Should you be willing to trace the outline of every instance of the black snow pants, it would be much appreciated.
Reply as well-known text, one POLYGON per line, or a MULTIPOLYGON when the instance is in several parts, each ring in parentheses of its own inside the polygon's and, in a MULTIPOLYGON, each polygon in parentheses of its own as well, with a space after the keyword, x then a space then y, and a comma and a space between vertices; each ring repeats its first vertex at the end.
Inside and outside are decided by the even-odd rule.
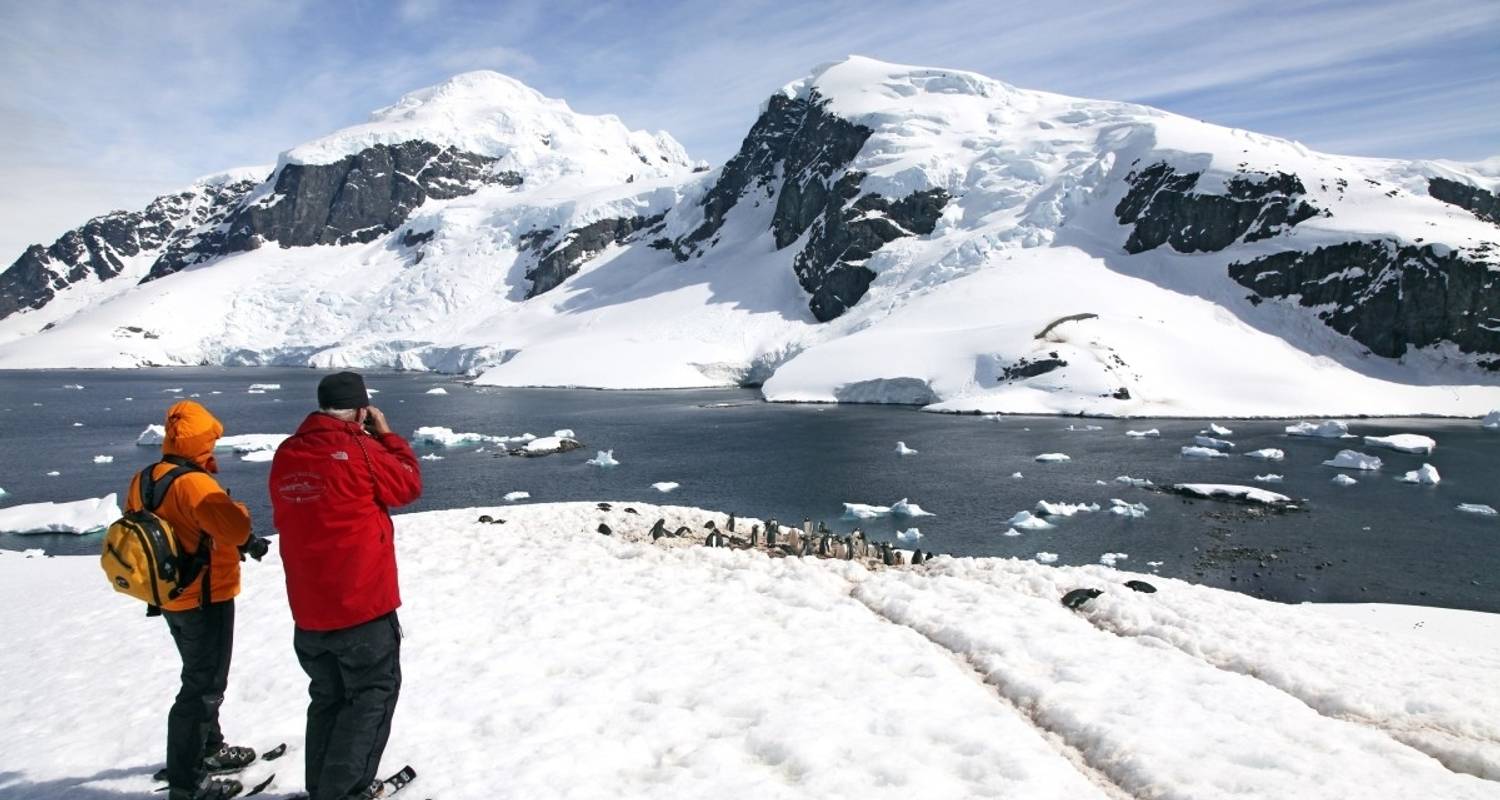
POLYGON ((294 648, 301 666, 310 679, 310 696, 306 732, 306 788, 311 800, 343 800, 363 792, 376 777, 388 738, 401 683, 399 623, 395 611, 369 622, 336 631, 294 631, 294 648))
POLYGON ((206 753, 217 751, 225 742, 219 723, 219 711, 225 692, 232 654, 235 611, 234 600, 230 600, 187 611, 164 611, 163 614, 182 660, 181 687, 169 712, 168 721, 167 766, 169 786, 176 788, 196 787, 204 775, 203 758, 206 753))

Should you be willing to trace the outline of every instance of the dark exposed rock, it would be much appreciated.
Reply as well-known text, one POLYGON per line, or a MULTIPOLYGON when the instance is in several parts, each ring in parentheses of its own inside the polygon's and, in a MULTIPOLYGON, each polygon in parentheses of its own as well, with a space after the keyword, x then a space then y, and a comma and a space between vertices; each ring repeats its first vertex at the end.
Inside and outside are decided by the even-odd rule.
POLYGON ((1135 226, 1126 243, 1126 252, 1139 253, 1167 244, 1179 252, 1220 251, 1243 238, 1246 242, 1268 238, 1320 213, 1318 209, 1301 198, 1307 191, 1296 175, 1285 173, 1239 175, 1226 182, 1226 195, 1193 193, 1201 173, 1179 173, 1170 164, 1159 162, 1138 171, 1133 171, 1125 178, 1132 187, 1114 210, 1119 223, 1135 226))
POLYGON ((124 259, 159 251, 165 255, 190 247, 202 233, 216 225, 259 183, 255 180, 197 185, 192 190, 157 197, 141 212, 116 211, 95 218, 58 238, 50 247, 30 246, 0 277, 0 320, 24 308, 42 308, 61 290, 90 276, 102 281, 116 277, 124 267, 124 259))
POLYGON ((1317 316, 1333 329, 1359 341, 1377 355, 1394 358, 1412 349, 1449 341, 1468 353, 1500 354, 1500 272, 1492 271, 1486 263, 1469 259, 1460 251, 1432 245, 1402 245, 1387 241, 1356 241, 1316 249, 1311 252, 1288 251, 1229 266, 1230 277, 1264 298, 1296 298, 1301 306, 1322 307, 1317 316))
POLYGON ((325 244, 340 245, 372 241, 397 229, 428 199, 448 199, 468 195, 487 185, 519 186, 521 175, 492 168, 497 159, 417 140, 391 145, 376 145, 330 164, 286 164, 275 175, 275 184, 270 193, 235 209, 223 226, 177 257, 158 260, 147 279, 160 278, 198 261, 257 248, 262 242, 273 241, 284 247, 325 244))
POLYGON ((1429 178, 1428 192, 1430 196, 1443 202, 1463 208, 1481 219, 1500 226, 1500 197, 1489 191, 1467 184, 1439 177, 1429 178))
POLYGON ((414 230, 408 230, 402 236, 400 240, 401 245, 408 248, 423 244, 433 239, 436 232, 435 230, 427 230, 422 232, 418 232, 414 230))
POLYGON ((638 216, 600 220, 569 232, 561 242, 540 258, 536 266, 526 272, 526 278, 533 282, 527 297, 534 297, 554 288, 579 270, 582 265, 612 244, 624 244, 634 232, 651 227, 661 222, 665 216, 664 212, 650 217, 638 216))
POLYGON ((1051 352, 1047 358, 1031 359, 1024 358, 1012 365, 1003 368, 1000 380, 1005 381, 1020 380, 1038 376, 1069 365, 1067 361, 1059 357, 1057 352, 1051 352))
POLYGON ((702 202, 705 220, 698 228, 671 244, 678 260, 686 260, 715 238, 727 214, 751 188, 758 188, 777 200, 771 225, 777 248, 786 248, 812 232, 793 263, 800 285, 811 294, 810 309, 819 321, 831 320, 859 301, 876 275, 863 263, 886 243, 904 236, 931 233, 949 196, 942 188, 916 192, 895 201, 877 194, 859 192, 865 175, 847 170, 873 131, 827 112, 826 101, 813 91, 805 98, 774 95, 742 144, 702 202))

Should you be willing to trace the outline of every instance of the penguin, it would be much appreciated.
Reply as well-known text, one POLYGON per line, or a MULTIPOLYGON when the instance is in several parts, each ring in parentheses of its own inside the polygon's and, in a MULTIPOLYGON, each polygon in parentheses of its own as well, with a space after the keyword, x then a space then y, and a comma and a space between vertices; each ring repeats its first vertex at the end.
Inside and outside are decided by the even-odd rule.
POLYGON ((607 502, 599 502, 596 506, 598 510, 605 511, 610 511, 612 508, 611 504, 607 502))
POLYGON ((717 529, 716 523, 712 520, 708 520, 703 527, 708 530, 712 531, 716 531, 717 529))
POLYGON ((802 546, 800 550, 799 555, 803 557, 808 557, 814 555, 814 548, 812 540, 810 536, 803 538, 802 546))
POLYGON ((1076 610, 1089 601, 1102 594, 1102 590, 1090 588, 1082 588, 1069 591, 1061 598, 1061 603, 1065 606, 1070 609, 1076 610))
POLYGON ((488 515, 480 515, 477 520, 478 523, 493 523, 493 518, 488 515))
POLYGON ((1154 586, 1146 582, 1138 580, 1125 581, 1125 586, 1135 591, 1143 593, 1154 593, 1157 591, 1154 586))
POLYGON ((728 521, 726 527, 727 531, 731 532, 735 532, 735 527, 736 519, 735 514, 731 512, 729 515, 728 521))
POLYGON ((664 536, 668 535, 665 529, 665 520, 663 518, 657 520, 650 530, 650 536, 654 542, 664 536))
POLYGON ((853 560, 854 556, 854 549, 852 537, 847 537, 846 535, 842 542, 843 549, 841 555, 844 560, 853 560))
POLYGON ((912 554, 911 565, 920 565, 925 563, 925 557, 920 549, 915 549, 912 554))
POLYGON ((888 543, 882 542, 879 547, 881 560, 884 565, 889 566, 893 565, 892 549, 888 543))
POLYGON ((631 507, 626 507, 622 510, 626 513, 633 514, 638 514, 639 512, 635 509, 631 507))
POLYGON ((906 559, 905 555, 902 551, 895 549, 892 550, 893 566, 904 566, 906 563, 906 559))
POLYGON ((760 542, 760 531, 759 526, 753 526, 750 533, 749 546, 755 548, 759 546, 760 542))
POLYGON ((802 522, 802 528, 803 532, 810 535, 813 531, 812 523, 809 518, 804 517, 804 519, 802 522))
POLYGON ((825 534, 820 537, 818 547, 817 555, 821 558, 827 558, 832 556, 830 541, 831 537, 825 534))
POLYGON ((685 526, 679 526, 671 535, 674 537, 682 537, 691 533, 690 529, 685 526))
POLYGON ((607 536, 612 535, 613 531, 608 525, 604 523, 600 523, 597 529, 596 529, 598 533, 602 534, 607 536))
POLYGON ((715 532, 710 532, 706 537, 704 543, 704 547, 717 547, 717 538, 718 534, 715 532))
POLYGON ((766 546, 769 550, 775 548, 777 539, 776 532, 775 522, 774 520, 768 523, 766 532, 765 541, 766 546))
POLYGON ((817 533, 825 535, 831 533, 824 522, 820 520, 817 524, 817 533))

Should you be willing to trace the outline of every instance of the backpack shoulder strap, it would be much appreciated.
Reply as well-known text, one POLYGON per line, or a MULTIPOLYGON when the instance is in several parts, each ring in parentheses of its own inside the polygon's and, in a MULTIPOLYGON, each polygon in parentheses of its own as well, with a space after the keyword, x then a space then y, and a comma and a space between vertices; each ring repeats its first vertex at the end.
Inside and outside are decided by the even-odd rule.
POLYGON ((156 464, 150 465, 141 471, 139 483, 139 498, 145 511, 154 512, 164 501, 167 493, 174 481, 183 475, 193 472, 206 472, 202 468, 188 459, 178 456, 164 456, 161 463, 175 464, 174 468, 158 479, 153 476, 156 464))

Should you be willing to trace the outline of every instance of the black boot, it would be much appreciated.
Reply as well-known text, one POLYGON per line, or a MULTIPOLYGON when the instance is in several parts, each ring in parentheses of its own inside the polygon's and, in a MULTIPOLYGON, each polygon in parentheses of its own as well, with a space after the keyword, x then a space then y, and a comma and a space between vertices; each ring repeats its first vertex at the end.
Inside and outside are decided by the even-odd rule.
POLYGON ((240 746, 226 745, 219 746, 214 752, 205 755, 202 763, 208 775, 217 775, 238 772, 256 760, 257 754, 252 748, 240 746))
POLYGON ((243 786, 238 780, 222 778, 205 778, 203 782, 194 789, 172 787, 168 793, 168 800, 230 800, 243 792, 243 786))

